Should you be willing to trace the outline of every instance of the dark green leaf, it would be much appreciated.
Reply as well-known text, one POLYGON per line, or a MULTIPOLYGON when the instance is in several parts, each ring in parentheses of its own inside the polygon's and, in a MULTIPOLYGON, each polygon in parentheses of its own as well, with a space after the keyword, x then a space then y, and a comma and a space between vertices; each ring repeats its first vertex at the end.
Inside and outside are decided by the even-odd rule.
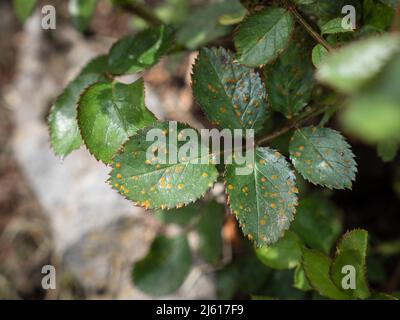
POLYGON ((400 50, 400 36, 393 34, 388 34, 377 37, 374 37, 352 43, 336 51, 332 54, 326 57, 320 66, 317 73, 317 78, 321 81, 341 91, 349 93, 359 89, 379 73, 393 55, 400 50))
POLYGON ((135 35, 126 36, 115 43, 110 50, 108 62, 111 73, 115 74, 134 73, 146 70, 155 65, 172 45, 173 37, 171 29, 163 25, 155 27, 149 28, 135 35))
POLYGON ((332 34, 341 33, 352 32, 352 30, 350 29, 346 29, 342 27, 342 24, 343 18, 341 17, 337 18, 336 18, 329 21, 321 27, 321 33, 324 34, 332 34))
POLYGON ((116 82, 97 83, 89 87, 82 95, 79 101, 78 112, 78 121, 82 137, 89 151, 98 159, 107 164, 111 162, 113 156, 120 146, 132 135, 139 129, 154 122, 156 119, 152 113, 145 108, 144 99, 144 84, 142 78, 129 85, 116 82))
POLYGON ((307 52, 293 42, 285 52, 277 59, 275 63, 268 65, 264 68, 264 74, 266 78, 266 86, 269 100, 273 109, 282 113, 289 119, 296 115, 308 104, 314 84, 313 73, 313 68, 310 60, 307 56, 307 52))
POLYGON ((327 128, 310 127, 297 129, 292 138, 290 145, 290 156, 294 166, 302 175, 307 180, 315 184, 337 189, 351 188, 352 182, 355 178, 356 168, 356 164, 354 160, 354 156, 348 144, 345 140, 337 131, 327 128))
POLYGON ((49 124, 52 147, 56 155, 63 157, 65 157, 74 150, 79 148, 83 142, 79 130, 77 120, 77 106, 81 93, 89 86, 98 81, 107 81, 107 79, 102 73, 107 63, 107 56, 101 56, 92 60, 71 83, 67 86, 62 94, 58 97, 51 110, 49 118, 49 124))
POLYGON ((193 14, 189 15, 178 31, 176 36, 177 42, 184 45, 190 49, 195 49, 216 39, 229 33, 231 29, 229 26, 221 25, 219 23, 220 16, 221 17, 228 14, 233 14, 241 11, 244 9, 237 0, 226 0, 218 2, 212 3, 206 6, 201 7, 193 12, 193 14))
POLYGON ((195 217, 197 217, 202 209, 199 204, 201 202, 197 202, 182 208, 176 208, 168 210, 158 210, 154 212, 154 215, 163 222, 167 224, 177 224, 183 226, 187 225, 189 222, 193 221, 195 217))
POLYGON ((149 253, 143 259, 135 263, 132 276, 134 285, 141 290, 146 293, 157 296, 165 295, 176 291, 182 285, 190 270, 192 261, 191 253, 186 236, 182 235, 174 238, 167 238, 164 236, 158 236, 152 244, 149 253))
POLYGON ((238 52, 239 62, 250 67, 256 67, 267 63, 274 59, 288 46, 294 26, 293 18, 287 10, 280 8, 270 8, 253 14, 246 18, 240 25, 234 37, 236 47, 238 52))
POLYGON ((168 208, 179 207, 189 204, 202 196, 214 183, 219 175, 215 166, 210 162, 202 164, 210 159, 209 155, 202 155, 201 150, 193 148, 189 156, 180 156, 184 145, 195 144, 200 148, 201 144, 200 135, 196 135, 196 141, 187 140, 176 142, 175 135, 183 134, 191 127, 178 123, 177 129, 168 130, 170 126, 166 123, 158 123, 137 132, 137 134, 131 137, 118 152, 114 159, 112 172, 109 181, 113 188, 117 190, 123 195, 137 204, 147 208, 168 208), (155 133, 156 142, 145 140, 148 132, 155 133), (172 161, 172 156, 176 155, 175 148, 180 151, 178 161, 172 161), (146 155, 148 149, 158 155, 149 159, 146 155), (161 157, 168 153, 168 161, 160 161, 161 157), (160 136, 164 136, 166 141, 162 141, 160 136))
POLYGON ((226 166, 226 188, 228 195, 231 209, 238 219, 243 232, 250 239, 255 242, 257 246, 264 246, 272 244, 279 240, 283 235, 285 230, 289 228, 290 224, 294 217, 298 191, 295 185, 295 175, 290 169, 286 159, 276 151, 269 148, 257 148, 255 151, 255 162, 251 174, 245 175, 239 175, 236 171, 237 166, 234 164, 226 166))
POLYGON ((326 254, 328 254, 335 243, 342 230, 342 226, 336 210, 330 203, 318 194, 313 197, 302 199, 297 210, 296 217, 292 225, 292 230, 296 232, 307 245, 312 248, 320 251, 326 254))
POLYGON ((27 19, 32 13, 37 3, 37 0, 13 0, 14 11, 20 22, 24 23, 27 19))
POLYGON ((375 28, 381 30, 387 30, 391 26, 395 13, 395 9, 388 4, 378 3, 376 1, 370 0, 364 0, 363 5, 363 16, 364 24, 375 28))
POLYGON ((368 240, 368 233, 363 230, 352 230, 344 235, 338 244, 336 254, 331 266, 331 273, 332 279, 338 288, 342 288, 342 281, 346 274, 342 272, 344 266, 352 266, 355 270, 356 284, 356 289, 347 289, 346 292, 353 298, 367 299, 370 295, 370 292, 366 276, 366 259, 368 240))
POLYGON ((301 240, 293 231, 287 230, 284 237, 274 244, 270 246, 257 248, 256 251, 257 257, 266 265, 271 268, 278 269, 290 269, 294 268, 299 265, 300 265, 303 245, 301 240))
POLYGON ((234 62, 234 56, 223 48, 215 49, 202 48, 196 63, 193 68, 193 92, 196 99, 203 108, 211 122, 224 128, 236 129, 237 128, 260 130, 266 118, 267 113, 266 94, 264 86, 258 74, 251 69, 234 62))
POLYGON ((337 288, 330 278, 330 268, 331 262, 330 258, 317 251, 309 249, 303 249, 303 265, 306 276, 310 284, 317 292, 323 296, 333 299, 347 299, 348 295, 337 288))
POLYGON ((213 201, 202 208, 201 217, 196 227, 199 237, 199 250, 204 260, 209 263, 214 264, 218 263, 221 258, 222 254, 222 242, 221 231, 224 218, 224 206, 213 201))
POLYGON ((393 161, 397 154, 398 148, 398 144, 396 141, 392 140, 386 140, 388 141, 383 141, 378 143, 378 147, 377 148, 378 154, 382 159, 385 162, 389 162, 393 161))
POLYGON ((90 23, 93 14, 96 8, 97 0, 69 0, 69 13, 71 17, 73 25, 80 31, 86 30, 90 23))

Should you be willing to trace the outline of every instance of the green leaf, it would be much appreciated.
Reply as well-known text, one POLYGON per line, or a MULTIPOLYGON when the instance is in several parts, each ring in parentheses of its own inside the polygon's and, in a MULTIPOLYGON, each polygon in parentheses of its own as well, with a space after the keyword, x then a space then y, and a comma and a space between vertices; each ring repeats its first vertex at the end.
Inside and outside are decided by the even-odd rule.
POLYGON ((193 12, 193 14, 189 15, 185 21, 180 27, 177 33, 176 38, 177 42, 183 45, 189 49, 195 49, 229 33, 231 30, 230 26, 220 25, 218 20, 225 15, 234 14, 242 11, 244 9, 237 0, 226 0, 212 3, 206 6, 202 6, 193 12))
POLYGON ((149 69, 158 62, 162 55, 166 53, 168 49, 172 46, 173 38, 172 30, 164 25, 149 28, 135 35, 129 35, 117 41, 112 47, 109 52, 109 56, 108 63, 111 73, 116 74, 134 73, 149 69))
POLYGON ((267 63, 274 59, 288 46, 292 32, 294 28, 294 24, 292 16, 287 10, 280 8, 272 8, 257 12, 247 17, 240 25, 234 37, 235 46, 237 50, 240 63, 252 67, 257 67, 267 63))
POLYGON ((320 44, 319 44, 315 46, 312 51, 312 61, 315 67, 318 68, 319 68, 322 63, 329 52, 328 51, 325 47, 320 44))
POLYGON ((96 8, 97 0, 70 0, 69 3, 69 8, 68 6, 70 17, 71 15, 72 22, 76 29, 82 32, 82 31, 86 30, 90 23, 93 14, 96 8))
POLYGON ((295 270, 294 277, 294 282, 293 286, 298 289, 302 291, 307 291, 312 290, 312 288, 309 283, 305 274, 304 267, 303 269, 302 265, 298 265, 295 270))
POLYGON ((366 276, 366 259, 368 240, 368 233, 364 230, 352 230, 344 235, 337 246, 336 255, 331 266, 331 273, 332 279, 338 288, 342 288, 342 281, 346 274, 342 272, 342 267, 349 265, 355 268, 356 274, 356 289, 347 289, 346 292, 353 298, 366 299, 370 296, 370 292, 366 276))
POLYGON ((295 185, 295 176, 284 157, 273 149, 267 148, 257 148, 255 151, 255 159, 254 168, 250 174, 246 175, 239 175, 236 171, 237 166, 235 164, 227 165, 225 174, 226 182, 226 188, 231 209, 238 219, 243 232, 249 239, 253 240, 257 246, 264 246, 272 244, 278 241, 289 227, 294 217, 298 191, 295 185))
POLYGON ((334 245, 342 230, 341 222, 333 205, 323 198, 319 194, 309 198, 302 199, 297 210, 296 217, 292 225, 292 230, 297 233, 304 242, 310 247, 328 255, 333 245, 334 245))
POLYGON ((52 147, 56 155, 63 157, 65 157, 74 150, 79 148, 83 142, 79 131, 77 119, 77 106, 81 93, 89 86, 98 81, 107 81, 107 78, 103 74, 104 68, 107 64, 107 56, 100 56, 88 62, 88 64, 72 82, 66 87, 61 95, 57 99, 51 109, 49 119, 48 118, 49 124, 52 147))
POLYGON ((328 128, 310 127, 297 129, 292 138, 289 149, 290 153, 290 157, 296 170, 299 171, 304 178, 314 184, 325 186, 329 188, 342 189, 347 188, 351 189, 352 182, 355 178, 356 168, 356 164, 354 160, 354 156, 348 144, 343 137, 336 131, 328 128))
POLYGON ((288 230, 285 234, 286 235, 273 245, 266 247, 261 247, 256 249, 256 254, 260 261, 266 265, 271 268, 278 269, 290 269, 294 268, 299 265, 300 265, 302 253, 302 247, 303 245, 301 239, 292 231, 288 230))
POLYGON ((96 83, 88 88, 82 95, 79 101, 78 112, 78 121, 82 137, 89 151, 98 159, 107 164, 111 163, 113 155, 124 142, 139 129, 154 122, 156 119, 152 113, 147 110, 144 101, 144 84, 143 79, 140 79, 131 84, 124 84, 116 82, 96 83))
POLYGON ((393 161, 397 154, 398 148, 398 144, 396 141, 392 140, 389 140, 385 141, 379 142, 377 147, 378 155, 382 158, 383 162, 389 162, 393 161))
POLYGON ((342 17, 338 17, 340 18, 336 18, 329 21, 321 27, 321 33, 324 34, 334 34, 341 33, 352 32, 354 31, 350 29, 346 29, 342 27, 342 23, 343 19, 342 17))
POLYGON ((209 160, 209 155, 202 155, 201 150, 196 149, 188 156, 179 156, 177 161, 171 158, 176 155, 175 148, 180 152, 190 144, 197 144, 199 149, 202 143, 200 135, 196 134, 196 141, 177 141, 173 136, 186 133, 190 127, 179 123, 176 130, 171 125, 171 131, 167 122, 155 124, 139 131, 133 136, 119 150, 114 159, 112 172, 109 181, 113 188, 117 190, 123 195, 137 204, 147 208, 165 208, 179 207, 189 204, 202 196, 214 183, 218 176, 218 171, 211 161, 205 164, 203 160, 209 160), (157 135, 159 139, 155 142, 145 140, 148 133, 157 135), (158 154, 150 159, 146 156, 148 149, 153 152, 158 154), (161 157, 168 152, 168 161, 161 161, 161 157), (166 141, 162 141, 164 136, 166 141))
POLYGON ((330 258, 315 250, 303 248, 303 265, 306 276, 310 284, 317 292, 323 296, 333 299, 347 299, 348 295, 337 288, 330 278, 330 270, 331 260, 330 258))
POLYGON ((198 216, 201 210, 199 203, 201 202, 197 202, 188 205, 188 206, 180 208, 174 208, 170 210, 156 210, 154 213, 155 216, 164 223, 169 224, 176 224, 181 226, 185 226, 190 222, 194 220, 194 218, 198 216))
POLYGON ((266 87, 269 94, 268 98, 273 109, 284 114, 287 118, 291 118, 299 113, 309 102, 314 83, 313 74, 313 68, 310 60, 307 56, 307 52, 293 42, 285 52, 277 59, 275 63, 268 65, 264 68, 264 75, 266 79, 266 87))
POLYGON ((33 12, 34 8, 36 7, 37 1, 38 0, 13 0, 13 4, 15 13, 20 22, 24 23, 27 19, 33 12))
POLYGON ((336 51, 332 54, 326 57, 320 66, 317 73, 317 78, 321 81, 333 87, 338 90, 349 93, 359 89, 379 73, 393 55, 400 50, 400 37, 394 34, 387 34, 378 37, 374 37, 352 43, 336 51))
POLYGON ((376 28, 380 30, 387 30, 392 24, 393 19, 395 14, 395 11, 393 7, 391 7, 389 3, 385 4, 381 3, 377 3, 372 0, 364 0, 363 5, 363 16, 364 24, 376 28))
POLYGON ((212 201, 204 207, 202 209, 201 217, 196 227, 199 237, 199 250, 204 260, 210 264, 214 264, 218 263, 221 258, 222 254, 222 240, 221 231, 224 219, 224 206, 215 202, 216 201, 212 201))
POLYGON ((253 70, 243 66, 234 61, 234 56, 223 48, 215 49, 202 48, 193 69, 193 75, 192 79, 194 96, 206 113, 211 122, 224 128, 239 129, 237 128, 260 130, 266 118, 267 114, 266 92, 263 84, 258 74, 253 70))
POLYGON ((135 263, 132 275, 133 279, 134 285, 145 293, 157 296, 162 296, 174 292, 182 285, 190 270, 192 262, 191 253, 186 236, 182 235, 174 238, 168 238, 164 236, 158 236, 153 242, 147 255, 141 260, 135 263))

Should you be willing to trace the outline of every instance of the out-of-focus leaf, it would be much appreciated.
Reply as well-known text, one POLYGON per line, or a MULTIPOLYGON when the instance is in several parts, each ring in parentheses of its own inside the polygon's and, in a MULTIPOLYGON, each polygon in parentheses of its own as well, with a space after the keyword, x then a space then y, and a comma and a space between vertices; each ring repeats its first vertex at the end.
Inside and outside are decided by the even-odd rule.
POLYGON ((191 268, 192 259, 190 250, 186 236, 182 235, 174 238, 168 238, 164 236, 158 236, 153 242, 147 255, 141 260, 135 263, 132 275, 135 286, 144 292, 152 295, 159 296, 174 292, 180 287, 186 278, 191 268))
POLYGON ((202 208, 203 212, 199 221, 196 227, 199 237, 199 250, 204 260, 209 263, 214 264, 218 263, 221 258, 222 254, 222 241, 221 232, 222 226, 224 219, 224 206, 215 202, 216 201, 212 201, 202 208))
POLYGON ((333 299, 346 299, 350 296, 344 292, 338 289, 332 281, 330 277, 330 273, 331 259, 323 254, 315 250, 303 248, 303 265, 306 276, 310 284, 317 292, 323 296, 333 299))
POLYGON ((344 235, 337 246, 336 255, 332 263, 330 272, 333 281, 339 289, 342 287, 342 282, 345 275, 343 272, 343 266, 349 266, 354 267, 356 280, 355 285, 355 289, 347 289, 346 292, 353 298, 366 299, 370 296, 370 292, 366 276, 366 259, 368 240, 368 233, 363 230, 352 230, 344 235))
POLYGON ((238 53, 238 61, 243 64, 252 67, 257 67, 267 63, 276 58, 289 44, 290 39, 294 26, 293 18, 289 12, 282 8, 271 8, 262 11, 256 12, 246 18, 240 25, 234 37, 235 46, 238 53))
POLYGON ((356 164, 354 160, 354 156, 348 144, 340 133, 328 128, 308 127, 297 129, 292 138, 290 145, 290 157, 294 166, 302 175, 307 180, 315 184, 337 189, 351 188, 352 182, 355 178, 356 168, 356 164))
POLYGON ((292 225, 292 230, 296 232, 307 245, 312 248, 328 254, 339 236, 342 230, 341 222, 333 205, 319 195, 313 197, 302 199, 297 210, 296 217, 292 225))
POLYGON ((268 107, 266 101, 266 95, 265 88, 258 74, 253 70, 234 62, 234 55, 222 48, 216 49, 202 48, 196 63, 193 68, 193 92, 196 99, 200 104, 206 113, 211 122, 224 128, 235 129, 252 129, 259 131, 266 119, 268 107))
POLYGON ((305 274, 304 267, 303 269, 302 265, 298 265, 295 270, 294 277, 294 282, 293 286, 298 289, 302 291, 307 291, 312 290, 312 288, 309 283, 305 274))
POLYGON ((37 0, 13 0, 13 4, 15 13, 20 22, 24 23, 27 19, 32 13, 37 4, 37 0))
POLYGON ((321 33, 324 34, 332 34, 341 33, 352 32, 352 30, 343 28, 342 24, 343 18, 341 17, 337 18, 336 18, 329 21, 321 27, 321 33))
POLYGON ((302 242, 300 238, 292 231, 288 230, 285 234, 286 235, 273 245, 261 247, 256 249, 256 254, 260 261, 269 267, 276 269, 290 269, 294 268, 299 265, 301 261, 302 249, 302 242))
POLYGON ((86 30, 90 23, 93 14, 96 8, 97 0, 69 0, 69 6, 68 6, 70 17, 71 15, 72 22, 76 29, 80 31, 86 30))
POLYGON ((190 49, 195 49, 229 33, 232 29, 228 26, 219 24, 220 17, 229 14, 233 14, 243 9, 238 0, 223 0, 225 1, 215 2, 195 10, 193 14, 189 15, 178 31, 176 37, 177 42, 184 45, 190 49))
POLYGON ((269 100, 273 109, 284 114, 287 118, 291 118, 296 115, 308 104, 314 84, 313 72, 313 68, 309 57, 307 56, 308 52, 302 48, 302 44, 293 43, 289 47, 274 63, 267 65, 264 69, 265 80, 269 100))
POLYGON ((81 93, 89 86, 97 82, 107 82, 108 80, 104 74, 107 66, 107 56, 99 56, 89 62, 85 68, 80 73, 64 90, 62 94, 57 99, 51 109, 49 119, 48 118, 49 124, 52 147, 56 155, 61 156, 63 159, 65 157, 74 150, 79 148, 83 142, 79 131, 77 119, 77 106, 81 93))
POLYGON ((200 134, 188 139, 183 137, 193 131, 185 130, 194 128, 178 123, 177 128, 169 127, 168 122, 160 122, 139 131, 128 140, 118 151, 114 159, 112 172, 110 174, 109 182, 113 188, 138 205, 151 209, 158 208, 164 209, 184 206, 196 200, 204 195, 206 191, 212 187, 218 176, 218 172, 209 155, 202 155, 201 151, 202 145, 200 134), (190 151, 182 155, 183 151, 191 146, 190 151), (146 154, 149 150, 152 152, 150 160, 146 154), (174 136, 180 137, 178 142, 174 136), (149 139, 148 135, 156 140, 149 139), (176 150, 180 150, 178 156, 176 150), (178 159, 172 159, 175 155, 178 159), (165 159, 161 158, 165 155, 165 159))
POLYGON ((169 27, 162 25, 161 26, 153 27, 146 29, 135 35, 129 35, 117 41, 110 50, 108 61, 110 72, 114 74, 135 73, 148 69, 157 63, 161 57, 172 45, 173 38, 172 31, 169 27))
POLYGON ((157 210, 153 213, 158 219, 167 224, 175 224, 183 226, 187 225, 191 221, 193 221, 195 217, 197 217, 202 210, 200 206, 200 202, 197 202, 182 208, 176 208, 169 210, 157 210))
POLYGON ((387 30, 391 26, 395 13, 394 8, 390 6, 390 4, 377 3, 376 1, 370 0, 364 0, 363 5, 363 19, 365 25, 371 26, 380 30, 387 30))
POLYGON ((392 34, 388 34, 377 37, 373 37, 365 40, 361 40, 350 44, 338 50, 325 58, 323 62, 319 67, 317 74, 317 78, 321 81, 341 91, 349 93, 358 90, 380 72, 394 54, 400 51, 400 36, 392 34))
POLYGON ((107 164, 111 163, 113 155, 124 142, 139 129, 154 122, 156 119, 152 113, 148 111, 144 103, 144 83, 142 78, 129 85, 116 82, 98 83, 91 86, 81 95, 78 108, 78 122, 82 137, 89 151, 98 159, 107 164))
POLYGON ((327 49, 323 46, 320 44, 319 44, 315 46, 312 51, 312 61, 315 67, 318 68, 319 68, 325 58, 328 54, 329 53, 327 49))
POLYGON ((294 217, 298 190, 295 184, 295 176, 288 163, 282 155, 273 149, 267 148, 257 148, 255 151, 255 158, 254 167, 250 174, 246 175, 239 175, 236 171, 237 166, 235 164, 227 165, 225 174, 226 184, 226 188, 229 199, 229 204, 232 212, 236 215, 244 234, 258 246, 266 246, 274 243, 280 239, 288 228, 294 217))
POLYGON ((385 140, 387 141, 382 141, 378 143, 377 150, 378 154, 382 159, 385 162, 389 162, 393 161, 397 154, 398 148, 398 142, 397 142, 393 140, 385 140))

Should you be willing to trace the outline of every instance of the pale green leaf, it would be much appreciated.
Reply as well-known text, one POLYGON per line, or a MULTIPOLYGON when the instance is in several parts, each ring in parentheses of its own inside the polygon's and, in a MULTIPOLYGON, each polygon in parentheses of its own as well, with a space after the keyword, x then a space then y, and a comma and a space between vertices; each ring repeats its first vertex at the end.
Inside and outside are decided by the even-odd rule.
POLYGON ((165 295, 174 292, 182 285, 190 270, 192 262, 191 254, 188 242, 185 235, 181 235, 174 238, 168 238, 164 236, 158 236, 153 242, 147 255, 141 260, 135 263, 132 274, 134 285, 145 293, 157 296, 165 295))
POLYGON ((179 136, 191 127, 178 123, 176 128, 170 128, 167 122, 155 124, 139 131, 126 142, 119 150, 114 159, 113 166, 109 181, 113 188, 138 205, 148 208, 160 208, 164 209, 184 206, 200 198, 214 183, 218 176, 218 171, 212 163, 209 155, 201 155, 201 138, 198 133, 194 142, 191 137, 188 141, 184 139, 177 142, 173 135, 179 136), (189 155, 182 155, 182 150, 189 145, 195 146, 189 155), (156 134, 159 140, 146 139, 148 132, 156 134), (149 160, 146 154, 148 150, 155 154, 149 160), (178 155, 174 152, 175 148, 180 151, 178 155), (177 155, 177 161, 171 158, 177 155), (166 159, 162 159, 162 155, 166 155, 166 159), (165 136, 165 142, 160 138, 165 136))
POLYGON ((258 74, 253 70, 234 62, 234 58, 233 54, 223 48, 215 49, 202 48, 193 69, 192 84, 193 82, 193 92, 196 99, 202 107, 211 122, 224 128, 237 129, 241 128, 248 129, 260 130, 266 118, 268 107, 266 101, 266 93, 265 88, 258 74))
POLYGON ((256 249, 256 254, 260 261, 266 265, 271 268, 278 269, 290 269, 294 268, 299 265, 300 265, 302 253, 302 248, 303 244, 300 238, 292 231, 288 230, 285 234, 285 236, 279 240, 274 244, 270 246, 264 246, 256 249))
POLYGON ((342 33, 351 32, 354 30, 343 28, 342 25, 343 17, 338 17, 340 18, 336 18, 329 21, 321 27, 321 33, 324 34, 333 34, 342 33))
POLYGON ((319 44, 315 46, 312 51, 312 61, 315 67, 318 69, 328 54, 329 53, 327 49, 323 46, 320 44, 319 44))
POLYGON ((354 157, 349 145, 341 135, 337 131, 327 128, 311 127, 297 129, 290 142, 290 157, 294 166, 302 175, 305 179, 315 184, 337 189, 351 188, 352 182, 355 178, 356 168, 354 157))
POLYGON ((278 241, 289 227, 291 222, 294 218, 295 210, 297 203, 297 189, 295 185, 295 176, 288 163, 284 157, 276 151, 269 148, 257 148, 255 151, 255 162, 250 174, 246 175, 241 175, 236 171, 237 165, 233 164, 226 166, 226 189, 228 194, 230 207, 232 211, 236 216, 245 235, 250 239, 254 241, 257 246, 264 246, 272 244, 278 241))
POLYGON ((291 14, 286 10, 282 8, 270 8, 262 11, 256 12, 249 16, 240 24, 238 29, 234 36, 235 46, 238 52, 239 62, 250 67, 257 67, 267 63, 274 59, 288 46, 292 32, 294 28, 294 23, 291 14))
POLYGON ((154 122, 156 119, 152 113, 147 110, 144 101, 144 86, 143 79, 140 79, 131 84, 124 84, 116 82, 96 83, 88 88, 82 95, 79 101, 78 112, 78 122, 82 137, 89 151, 98 159, 107 164, 111 162, 113 156, 120 146, 132 135, 139 129, 154 122))
POLYGON ((400 51, 400 36, 393 34, 388 34, 380 36, 374 37, 352 43, 338 50, 326 57, 320 66, 317 73, 317 78, 321 81, 341 91, 349 93, 358 90, 380 72, 389 60, 395 53, 400 51))

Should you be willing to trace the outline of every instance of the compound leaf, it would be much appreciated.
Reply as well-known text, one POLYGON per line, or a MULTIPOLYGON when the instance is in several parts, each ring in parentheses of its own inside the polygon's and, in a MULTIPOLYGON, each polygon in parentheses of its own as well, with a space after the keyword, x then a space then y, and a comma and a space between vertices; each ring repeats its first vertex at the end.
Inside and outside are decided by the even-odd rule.
POLYGON ((139 129, 154 122, 156 119, 152 113, 145 108, 144 99, 144 83, 142 78, 131 84, 124 84, 116 82, 96 83, 88 88, 82 95, 79 101, 78 112, 78 121, 82 137, 89 151, 98 159, 107 164, 111 162, 113 156, 120 146, 124 142, 139 129))
POLYGON ((287 47, 289 43, 291 34, 294 28, 294 23, 291 14, 286 10, 282 8, 272 8, 254 13, 244 20, 239 26, 234 38, 235 46, 238 52, 239 62, 250 67, 256 67, 267 63, 271 61, 287 47))
POLYGON ((151 67, 157 63, 161 57, 172 46, 173 38, 172 30, 166 26, 162 25, 161 26, 153 27, 146 29, 135 35, 129 35, 117 41, 112 47, 109 52, 108 64, 111 73, 115 74, 134 73, 149 69, 151 67))
POLYGON ((135 263, 132 274, 134 285, 144 292, 152 295, 159 296, 174 292, 180 287, 186 278, 190 270, 192 262, 191 253, 187 239, 185 235, 181 235, 174 238, 168 238, 164 236, 158 236, 153 242, 147 255, 141 260, 135 263))
POLYGON ((123 195, 137 204, 147 208, 160 208, 164 209, 184 206, 201 197, 214 183, 218 176, 218 172, 209 155, 202 155, 201 149, 201 138, 198 133, 187 142, 181 140, 177 141, 176 136, 181 137, 190 131, 185 129, 195 130, 188 126, 178 123, 176 129, 171 127, 166 122, 155 124, 138 131, 136 135, 132 136, 119 150, 114 159, 113 166, 109 181, 113 188, 117 190, 123 195), (194 147, 188 156, 182 156, 182 151, 189 143, 194 147), (158 137, 157 141, 146 139, 147 135, 158 137), (179 158, 175 153, 179 149, 179 158))
POLYGON ((337 189, 351 188, 352 182, 355 178, 356 168, 356 164, 354 160, 354 156, 348 144, 343 137, 337 131, 327 128, 311 127, 297 129, 290 142, 290 157, 296 170, 300 172, 305 179, 315 184, 337 189))
POLYGON ((77 106, 81 93, 89 86, 98 81, 107 81, 107 79, 103 73, 107 64, 107 56, 101 56, 91 60, 88 64, 74 80, 66 87, 61 95, 57 99, 51 109, 49 119, 49 124, 52 147, 56 155, 63 157, 65 157, 74 150, 79 148, 83 142, 79 131, 77 119, 77 106))
POLYGON ((250 174, 243 174, 243 172, 237 172, 238 165, 232 164, 227 164, 226 169, 225 178, 230 208, 237 218, 244 233, 249 239, 254 240, 257 246, 266 246, 274 243, 283 236, 285 230, 289 228, 290 224, 294 217, 298 191, 295 185, 295 176, 284 157, 275 150, 268 148, 257 148, 255 151, 255 161, 252 167, 250 174))
POLYGON ((192 79, 194 96, 203 108, 211 122, 224 128, 237 129, 241 128, 246 129, 253 129, 257 131, 261 129, 267 115, 266 92, 259 75, 253 70, 234 62, 234 58, 233 54, 223 48, 215 49, 202 48, 193 69, 193 74, 192 79))

